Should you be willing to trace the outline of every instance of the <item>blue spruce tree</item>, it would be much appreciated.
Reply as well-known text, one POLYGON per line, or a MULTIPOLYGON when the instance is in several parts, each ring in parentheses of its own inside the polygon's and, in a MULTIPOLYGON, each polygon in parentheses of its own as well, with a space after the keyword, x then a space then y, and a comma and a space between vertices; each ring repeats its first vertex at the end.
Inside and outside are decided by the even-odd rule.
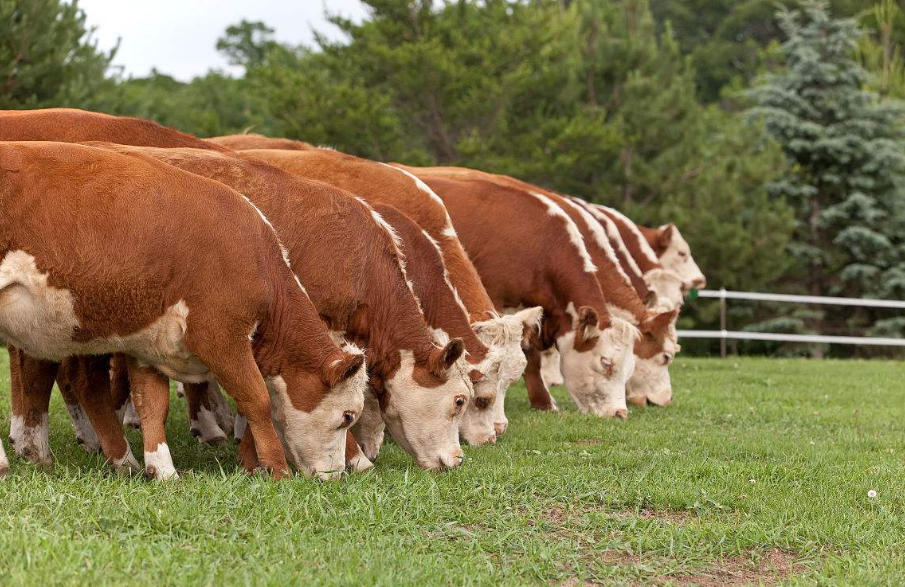
MULTIPOLYGON (((853 19, 832 19, 825 2, 805 2, 801 12, 784 10, 779 13, 779 23, 787 38, 781 47, 786 69, 766 76, 750 93, 756 105, 750 113, 781 146, 789 163, 788 171, 769 187, 774 196, 783 198, 796 209, 797 224, 794 241, 789 248, 798 268, 791 273, 793 283, 813 295, 841 295, 859 297, 905 298, 905 126, 905 110, 900 102, 882 98, 868 88, 868 73, 856 62, 855 49, 861 32, 853 19)), ((806 326, 826 333, 903 332, 904 320, 866 311, 835 312, 818 315, 806 326)))

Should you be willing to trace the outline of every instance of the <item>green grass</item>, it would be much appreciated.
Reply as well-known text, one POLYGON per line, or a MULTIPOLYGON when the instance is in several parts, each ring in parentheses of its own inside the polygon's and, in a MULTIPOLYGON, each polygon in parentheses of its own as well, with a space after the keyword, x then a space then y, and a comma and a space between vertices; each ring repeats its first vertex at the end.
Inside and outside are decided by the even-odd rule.
MULTIPOLYGON (((329 484, 301 478, 282 483, 244 475, 235 466, 235 447, 201 447, 189 434, 182 400, 174 400, 168 431, 177 467, 187 471, 179 482, 163 484, 118 477, 76 446, 63 403, 55 395, 51 417, 51 442, 57 467, 48 473, 14 457, 12 474, 0 484, 0 585, 419 585, 708 585, 778 580, 783 585, 899 585, 905 574, 905 383, 900 363, 761 359, 680 359, 673 369, 676 404, 665 409, 633 409, 628 422, 606 421, 578 414, 562 389, 555 390, 562 414, 532 413, 520 385, 509 391, 510 432, 494 447, 467 448, 467 461, 460 469, 440 474, 422 472, 396 445, 385 446, 374 471, 329 484)), ((8 378, 1 382, 0 413, 5 438, 9 413, 8 378)), ((139 436, 129 433, 134 452, 141 455, 139 436)))

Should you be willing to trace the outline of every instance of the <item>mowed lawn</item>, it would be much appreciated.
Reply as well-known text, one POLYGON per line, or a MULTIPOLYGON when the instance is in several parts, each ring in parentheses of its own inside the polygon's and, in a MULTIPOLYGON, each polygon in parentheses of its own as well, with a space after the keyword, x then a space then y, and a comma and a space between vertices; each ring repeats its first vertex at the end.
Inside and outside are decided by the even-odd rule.
MULTIPOLYGON (((189 435, 183 401, 174 399, 169 425, 171 445, 182 480, 164 484, 118 477, 104 468, 102 457, 85 455, 75 443, 63 402, 55 395, 51 418, 51 440, 57 467, 49 473, 14 458, 12 475, 0 483, 0 585, 39 585, 513 585, 899 585, 905 574, 905 365, 893 362, 854 362, 765 359, 686 359, 680 359, 672 370, 677 401, 667 409, 632 409, 628 422, 606 421, 578 414, 563 389, 555 389, 561 414, 531 412, 522 386, 511 388, 507 402, 511 430, 495 447, 469 448, 462 468, 439 475, 420 471, 396 445, 385 446, 374 471, 329 484, 305 479, 279 482, 243 475, 235 465, 235 447, 202 447, 189 435)), ((9 414, 8 373, 4 363, 0 412, 5 442, 9 414)), ((134 452, 141 455, 139 435, 129 432, 134 452)))

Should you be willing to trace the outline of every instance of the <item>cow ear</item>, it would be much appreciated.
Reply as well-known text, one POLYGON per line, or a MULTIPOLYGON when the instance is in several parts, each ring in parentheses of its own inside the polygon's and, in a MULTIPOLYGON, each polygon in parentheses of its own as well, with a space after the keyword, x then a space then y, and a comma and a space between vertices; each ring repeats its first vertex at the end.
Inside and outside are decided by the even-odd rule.
POLYGON ((665 330, 677 319, 679 311, 677 308, 673 310, 652 315, 643 322, 643 332, 661 332, 665 330))
POLYGON ((444 347, 434 349, 431 353, 429 361, 429 367, 432 374, 439 378, 444 377, 449 369, 462 355, 464 351, 464 344, 461 338, 454 338, 447 343, 444 347))
POLYGON ((670 244, 674 236, 675 230, 675 226, 672 222, 661 227, 658 237, 658 243, 661 248, 666 249, 670 244))
POLYGON ((658 296, 656 292, 652 290, 649 290, 644 299, 644 305, 648 308, 652 308, 657 306, 658 302, 658 296))
POLYGON ((594 308, 587 306, 582 306, 579 310, 575 328, 576 334, 576 345, 587 341, 599 334, 599 330, 598 326, 599 320, 599 316, 597 312, 594 308))
POLYGON ((343 357, 328 363, 324 370, 323 377, 324 383, 331 388, 348 379, 355 375, 363 367, 365 362, 364 355, 360 353, 343 353, 343 357))
POLYGON ((538 306, 519 311, 515 315, 522 324, 522 344, 529 344, 532 338, 539 337, 541 329, 541 323, 543 315, 543 307, 538 306))

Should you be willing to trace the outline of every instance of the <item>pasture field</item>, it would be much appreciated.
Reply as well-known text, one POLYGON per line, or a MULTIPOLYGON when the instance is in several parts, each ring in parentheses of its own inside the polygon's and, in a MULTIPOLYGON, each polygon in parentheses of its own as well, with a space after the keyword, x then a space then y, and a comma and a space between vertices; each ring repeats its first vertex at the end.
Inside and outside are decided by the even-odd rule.
MULTIPOLYGON (((677 402, 667 409, 632 409, 628 422, 606 421, 578 414, 562 389, 555 390, 561 414, 531 412, 522 385, 511 388, 507 402, 511 429, 495 447, 466 448, 467 460, 460 469, 439 474, 423 472, 395 445, 385 446, 374 471, 329 484, 301 478, 281 483, 242 474, 235 465, 235 447, 202 447, 189 435, 183 400, 174 400, 168 430, 177 467, 186 470, 179 482, 160 484, 118 477, 76 445, 62 401, 55 394, 51 415, 51 442, 57 465, 50 473, 13 458, 11 475, 0 483, 0 585, 389 585, 554 585, 900 585, 905 576, 905 366, 892 362, 680 358, 672 369, 677 402)), ((0 409, 5 440, 9 415, 8 370, 1 364, 0 409)), ((141 455, 139 435, 129 432, 134 453, 141 455)))

